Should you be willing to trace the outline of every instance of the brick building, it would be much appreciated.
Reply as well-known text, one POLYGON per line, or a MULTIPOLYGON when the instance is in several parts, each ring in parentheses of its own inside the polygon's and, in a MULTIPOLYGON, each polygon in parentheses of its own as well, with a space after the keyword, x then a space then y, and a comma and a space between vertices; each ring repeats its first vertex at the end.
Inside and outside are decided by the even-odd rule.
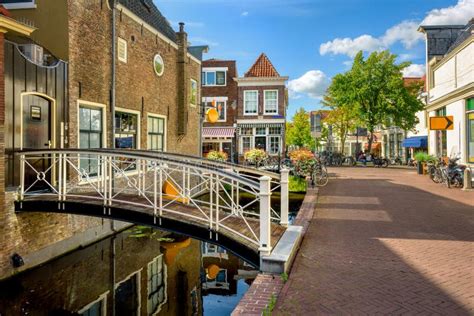
POLYGON ((285 132, 287 97, 287 90, 285 85, 288 78, 279 74, 266 55, 262 53, 246 73, 243 77, 236 78, 238 87, 237 126, 239 132, 238 145, 239 160, 242 160, 245 152, 254 148, 260 148, 264 150, 271 156, 279 156, 285 152, 285 132))
POLYGON ((236 61, 230 60, 223 60, 212 59, 202 62, 202 102, 205 110, 215 106, 219 114, 218 122, 212 123, 207 122, 205 117, 202 130, 203 144, 203 153, 204 157, 210 150, 222 151, 227 153, 229 160, 235 160, 236 147, 237 143, 235 136, 235 127, 237 110, 238 92, 237 82, 233 79, 237 77, 236 61))
POLYGON ((0 125, 0 138, 5 149, 0 164, 0 177, 5 177, 0 185, 2 204, 0 208, 0 222, 4 236, 0 241, 0 278, 43 262, 77 247, 100 239, 125 225, 95 218, 55 214, 14 214, 12 201, 15 196, 19 179, 18 170, 19 161, 14 151, 24 148, 79 148, 120 147, 168 151, 197 155, 201 149, 198 138, 201 65, 200 57, 202 50, 188 47, 187 35, 182 24, 176 33, 151 0, 117 0, 115 10, 107 0, 41 1, 8 1, 6 14, 13 17, 2 16, 1 52, 5 57, 0 56, 0 79, 5 75, 5 96, 0 95, 0 117, 5 116, 5 128, 0 125), (12 269, 10 258, 17 251, 26 263, 19 269, 12 269), (3 29, 7 31, 3 48, 3 29), (27 25, 17 21, 29 21, 27 25))

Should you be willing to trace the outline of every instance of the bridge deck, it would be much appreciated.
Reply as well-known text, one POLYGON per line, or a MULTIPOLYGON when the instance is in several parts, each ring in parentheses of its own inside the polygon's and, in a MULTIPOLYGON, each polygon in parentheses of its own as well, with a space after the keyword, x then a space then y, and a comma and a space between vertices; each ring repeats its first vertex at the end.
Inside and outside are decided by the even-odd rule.
MULTIPOLYGON (((55 212, 88 215, 95 216, 112 218, 120 220, 128 220, 135 223, 152 224, 155 220, 152 209, 129 203, 146 204, 145 198, 136 195, 120 194, 114 199, 118 200, 127 201, 126 203, 113 202, 111 207, 110 214, 104 214, 103 201, 91 199, 91 196, 86 197, 76 196, 68 196, 64 205, 65 209, 59 210, 57 196, 48 195, 26 196, 22 202, 20 207, 18 202, 16 211, 45 212, 55 212)), ((190 228, 195 228, 206 232, 209 228, 209 224, 204 219, 203 213, 197 208, 193 206, 175 202, 166 207, 169 211, 163 211, 161 226, 155 225, 166 229, 176 230, 166 226, 170 222, 190 228), (185 215, 187 214, 202 218, 202 220, 185 215)), ((222 235, 245 247, 258 253, 258 246, 231 231, 233 230, 237 231, 249 238, 254 239, 250 230, 244 220, 238 216, 230 216, 221 223, 229 228, 220 225, 217 238, 222 238, 222 235)), ((274 248, 287 228, 272 222, 271 227, 271 243, 274 248)), ((260 229, 259 219, 246 217, 245 219, 256 235, 259 236, 260 229)), ((222 219, 229 215, 227 212, 220 211, 218 216, 222 219)), ((208 207, 201 207, 205 214, 209 216, 210 211, 208 207)), ((215 235, 214 237, 208 239, 216 239, 215 235)), ((193 236, 195 234, 191 233, 189 235, 193 236)), ((165 205, 169 200, 164 202, 165 205)))

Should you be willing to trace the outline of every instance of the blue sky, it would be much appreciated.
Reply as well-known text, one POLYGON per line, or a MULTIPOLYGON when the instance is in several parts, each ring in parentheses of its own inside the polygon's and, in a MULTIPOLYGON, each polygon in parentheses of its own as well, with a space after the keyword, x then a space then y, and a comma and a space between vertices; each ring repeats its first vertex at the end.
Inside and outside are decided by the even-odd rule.
POLYGON ((189 41, 194 45, 210 45, 210 51, 204 58, 236 59, 239 76, 244 74, 261 52, 265 52, 281 75, 286 75, 290 77, 288 85, 290 92, 288 119, 301 107, 311 111, 320 107, 320 99, 332 76, 349 68, 354 54, 360 49, 368 52, 387 48, 398 55, 400 60, 410 60, 413 64, 405 73, 410 76, 420 75, 424 72, 425 50, 423 36, 416 31, 419 24, 466 24, 468 20, 474 16, 474 0, 153 0, 176 30, 179 21, 185 22, 189 41))

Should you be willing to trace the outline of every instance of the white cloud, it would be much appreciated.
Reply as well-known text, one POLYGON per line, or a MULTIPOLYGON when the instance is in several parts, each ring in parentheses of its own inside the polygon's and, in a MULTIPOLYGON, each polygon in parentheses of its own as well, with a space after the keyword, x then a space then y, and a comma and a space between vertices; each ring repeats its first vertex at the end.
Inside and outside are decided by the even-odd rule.
POLYGON ((290 80, 288 84, 289 94, 292 99, 300 98, 302 94, 306 94, 312 98, 320 98, 324 95, 325 91, 329 85, 330 81, 328 77, 320 70, 310 70, 297 79, 290 80))
MULTIPOLYGON (((419 21, 414 21, 406 20, 387 29, 383 35, 379 37, 375 37, 371 35, 365 34, 355 38, 337 38, 320 45, 320 55, 333 54, 339 54, 354 57, 358 51, 371 52, 382 49, 385 49, 397 43, 401 43, 407 50, 412 48, 418 43, 424 40, 423 34, 417 31, 419 25, 419 21)), ((445 8, 431 10, 420 24, 425 25, 435 25, 458 24, 462 25, 467 24, 470 18, 474 17, 474 0, 459 0, 457 4, 453 6, 445 8)))
POLYGON ((341 54, 346 55, 350 57, 354 57, 360 50, 367 52, 374 51, 383 48, 383 44, 380 40, 373 37, 369 35, 363 35, 354 39, 348 38, 337 38, 331 41, 324 43, 320 46, 320 54, 323 55, 330 53, 333 54, 341 54))
POLYGON ((400 42, 408 49, 412 48, 415 44, 424 39, 423 34, 417 31, 418 27, 418 23, 413 21, 404 21, 388 29, 385 33, 381 38, 381 40, 384 44, 385 48, 399 42, 400 42))
POLYGON ((422 77, 425 73, 425 65, 421 64, 411 64, 411 65, 405 68, 402 72, 404 77, 422 77))
POLYGON ((422 22, 421 25, 444 25, 457 24, 462 25, 466 24, 470 19, 474 17, 474 0, 459 0, 457 4, 446 8, 436 9, 431 10, 422 22))
POLYGON ((247 11, 245 11, 241 13, 242 14, 240 15, 245 17, 249 15, 249 12, 247 11))
POLYGON ((190 40, 188 41, 192 44, 190 45, 197 45, 195 44, 202 45, 214 46, 219 46, 219 43, 216 42, 202 37, 192 37, 188 39, 190 40))

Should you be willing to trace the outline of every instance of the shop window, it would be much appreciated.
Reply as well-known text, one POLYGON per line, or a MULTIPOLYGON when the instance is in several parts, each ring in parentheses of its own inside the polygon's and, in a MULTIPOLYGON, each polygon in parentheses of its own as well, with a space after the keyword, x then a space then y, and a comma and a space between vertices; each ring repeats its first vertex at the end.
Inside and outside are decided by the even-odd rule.
POLYGON ((280 152, 280 137, 278 136, 270 136, 269 139, 269 153, 272 154, 279 154, 280 152))
MULTIPOLYGON (((103 126, 102 111, 103 110, 89 107, 81 106, 79 108, 79 148, 83 149, 102 148, 103 146, 102 142, 103 138, 103 126)), ((80 163, 80 169, 86 172, 90 176, 97 175, 98 167, 98 161, 93 159, 94 155, 88 155, 87 157, 81 156, 80 163)))
POLYGON ((264 127, 257 127, 256 130, 256 135, 266 135, 266 128, 264 127))
POLYGON ((281 131, 282 131, 281 127, 269 127, 269 135, 281 135, 281 131))
POLYGON ((471 98, 466 101, 466 110, 468 111, 467 116, 467 136, 468 140, 467 149, 467 161, 470 163, 474 163, 474 98, 471 98))
MULTIPOLYGON (((436 152, 438 156, 445 157, 447 156, 447 131, 445 130, 443 131, 436 131, 436 152)), ((437 116, 446 116, 446 108, 444 107, 442 108, 437 110, 436 113, 437 116)))
POLYGON ((245 136, 241 138, 242 140, 242 153, 244 153, 252 149, 252 137, 245 136))
POLYGON ((253 135, 253 128, 241 128, 240 133, 242 135, 253 135))
POLYGON ((148 136, 147 140, 148 144, 148 149, 158 151, 165 151, 165 136, 166 122, 165 118, 152 116, 148 116, 148 136))

